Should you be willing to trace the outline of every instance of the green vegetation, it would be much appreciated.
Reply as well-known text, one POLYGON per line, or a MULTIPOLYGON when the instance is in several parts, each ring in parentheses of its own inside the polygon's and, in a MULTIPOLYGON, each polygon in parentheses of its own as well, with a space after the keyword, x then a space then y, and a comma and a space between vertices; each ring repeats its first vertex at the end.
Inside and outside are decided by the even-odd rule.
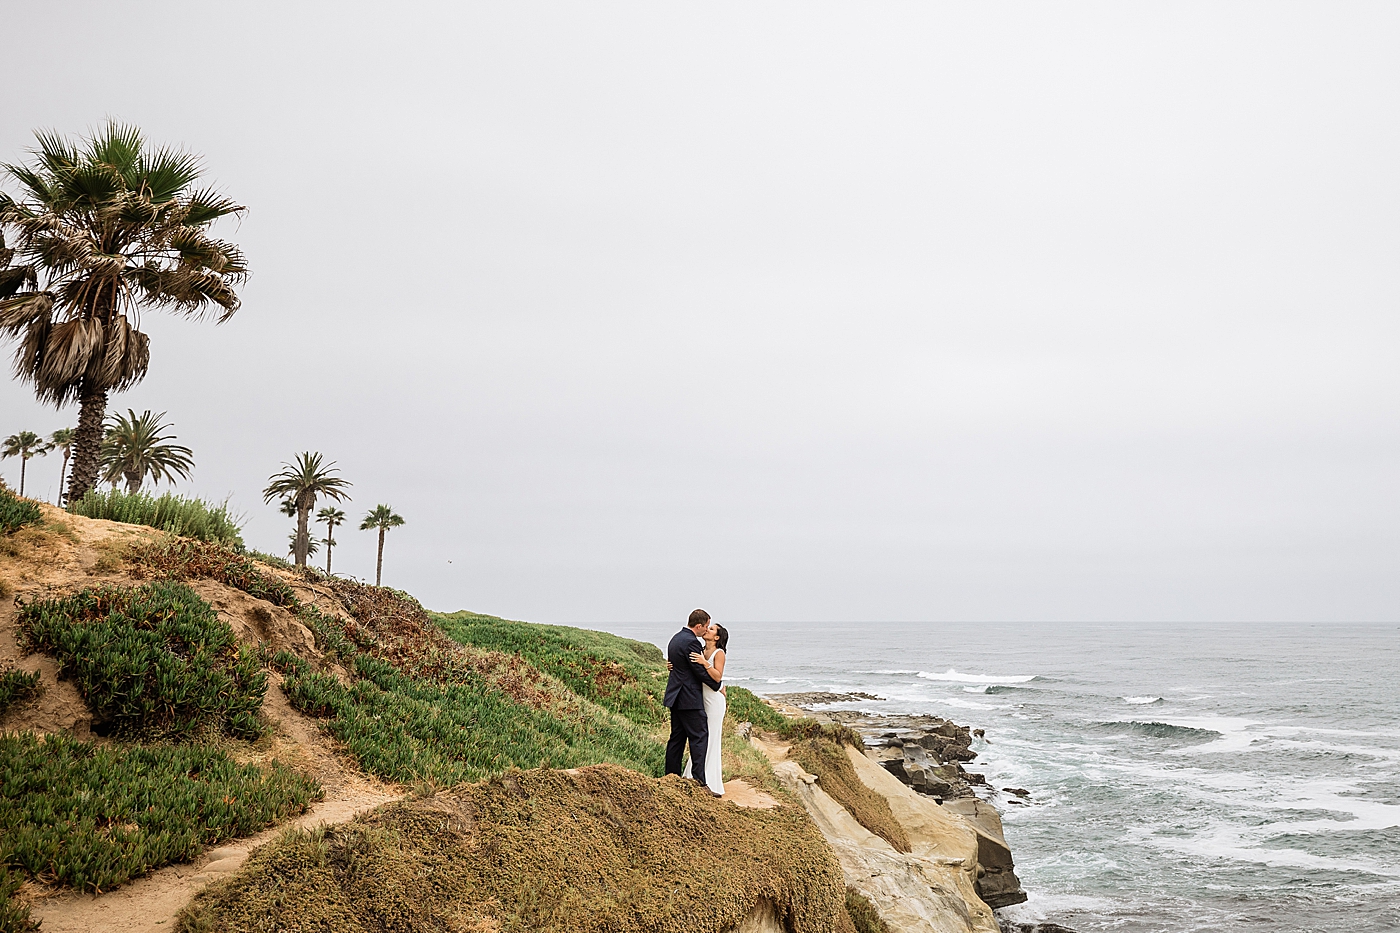
POLYGON ((28 933, 38 929, 38 924, 30 920, 30 908, 13 897, 25 880, 21 874, 10 872, 4 862, 0 860, 0 933, 28 933))
POLYGON ((155 483, 165 479, 173 484, 177 477, 188 479, 194 466, 191 449, 182 445, 166 443, 175 437, 160 433, 172 426, 163 422, 166 413, 147 410, 138 416, 131 408, 126 415, 116 414, 108 424, 99 451, 101 480, 113 484, 125 479, 128 494, 137 493, 147 476, 155 483))
POLYGON ((184 583, 160 581, 133 588, 101 588, 23 605, 17 624, 25 648, 54 656, 61 664, 61 676, 72 679, 97 719, 114 732, 125 734, 156 732, 184 736, 214 728, 239 737, 256 737, 262 730, 258 715, 266 689, 266 675, 254 650, 239 646, 230 627, 184 583))
POLYGON ((0 534, 12 534, 25 525, 36 524, 42 522, 42 511, 37 504, 29 500, 19 498, 0 485, 0 534))
POLYGON ((845 808, 864 827, 889 842, 896 850, 907 853, 912 849, 904 829, 894 816, 885 797, 865 785, 859 778, 846 752, 845 743, 828 735, 815 735, 794 742, 788 755, 809 772, 817 775, 822 789, 845 808))
POLYGON ((235 289, 247 276, 248 268, 238 247, 210 235, 210 227, 221 218, 240 215, 245 209, 209 186, 196 187, 203 172, 196 154, 147 146, 139 129, 110 122, 87 138, 72 141, 52 132, 39 132, 32 163, 3 167, 20 192, 18 200, 0 191, 0 228, 13 232, 16 264, 0 273, 0 334, 18 341, 17 372, 42 402, 62 406, 77 400, 80 408, 67 500, 81 499, 96 481, 108 392, 133 387, 146 376, 150 357, 150 339, 134 325, 141 311, 158 308, 196 319, 212 312, 223 322, 240 307, 235 289))
POLYGON ((544 695, 538 704, 510 695, 499 680, 485 678, 465 664, 452 670, 440 681, 406 675, 390 664, 360 652, 352 663, 359 680, 347 687, 333 676, 313 672, 305 663, 294 665, 283 687, 293 706, 311 715, 330 718, 327 729, 345 745, 367 771, 400 783, 425 781, 440 786, 478 780, 514 767, 577 767, 607 760, 655 776, 664 767, 662 746, 642 730, 591 705, 544 695))
POLYGON ((238 875, 199 894, 182 915, 180 930, 243 933, 264 929, 271 916, 285 933, 330 930, 497 930, 503 933, 674 933, 735 928, 760 901, 768 901, 790 933, 852 933, 841 869, 813 823, 798 806, 746 810, 712 798, 693 784, 674 778, 657 781, 618 767, 596 766, 573 773, 551 770, 516 772, 431 797, 390 804, 353 821, 319 831, 289 831, 253 854, 238 875))
POLYGON ((177 538, 170 538, 163 541, 145 543, 134 548, 128 558, 134 573, 139 576, 176 579, 210 578, 282 607, 293 607, 299 604, 291 587, 278 576, 264 572, 251 557, 237 553, 217 543, 177 538))
POLYGON ((848 886, 846 890, 846 909, 855 929, 856 933, 890 933, 889 927, 879 915, 873 903, 866 897, 854 888, 848 886))
POLYGON ((11 705, 35 695, 40 691, 40 675, 36 672, 31 673, 17 670, 7 670, 0 674, 0 716, 3 716, 11 705))
POLYGON ((102 519, 149 526, 176 535, 238 547, 242 545, 239 524, 230 513, 226 503, 214 506, 200 499, 167 493, 157 497, 140 492, 128 493, 112 489, 107 493, 92 489, 81 499, 67 506, 70 513, 96 519, 102 519))
POLYGON ((330 578, 324 581, 350 610, 356 621, 345 625, 306 605, 299 608, 299 617, 315 633, 318 645, 358 678, 348 686, 291 658, 273 659, 289 669, 282 688, 294 706, 310 715, 328 718, 326 726, 371 773, 402 783, 425 781, 442 786, 497 774, 514 767, 573 767, 609 761, 659 776, 664 766, 664 748, 650 730, 583 697, 514 654, 455 643, 444 636, 420 604, 389 589, 330 578), (395 722, 395 729, 384 729, 382 722, 395 722))
POLYGON ((435 622, 456 642, 519 655, 537 668, 559 679, 577 694, 643 725, 665 722, 668 713, 662 704, 666 677, 663 654, 657 646, 604 633, 560 626, 515 622, 491 616, 461 611, 450 614, 431 614, 435 622))
POLYGON ((67 886, 94 892, 112 888, 157 867, 194 858, 205 846, 256 832, 305 808, 322 795, 315 782, 274 761, 269 769, 233 763, 220 751, 202 747, 166 747, 95 746, 60 733, 43 737, 22 733, 0 736, 0 863, 67 886))
POLYGON ((300 567, 305 567, 309 548, 309 520, 318 496, 338 501, 348 500, 349 481, 335 475, 334 462, 323 465, 323 457, 321 453, 303 452, 291 463, 284 463, 282 470, 270 477, 268 486, 263 491, 265 503, 283 498, 294 511, 297 519, 296 537, 293 546, 294 563, 300 567))

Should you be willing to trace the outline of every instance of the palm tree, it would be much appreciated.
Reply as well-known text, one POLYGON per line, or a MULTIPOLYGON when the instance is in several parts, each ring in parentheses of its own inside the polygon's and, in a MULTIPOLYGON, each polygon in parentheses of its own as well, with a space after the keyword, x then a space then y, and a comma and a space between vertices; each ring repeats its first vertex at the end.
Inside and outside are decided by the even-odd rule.
POLYGON ((62 505, 64 500, 63 487, 69 461, 71 454, 71 449, 76 437, 76 428, 63 428, 55 431, 50 435, 48 445, 51 450, 61 450, 63 454, 63 463, 61 468, 58 498, 58 504, 62 505))
POLYGON ((334 462, 322 465, 323 458, 321 453, 302 452, 292 464, 284 463, 281 471, 273 475, 263 493, 265 501, 269 503, 280 496, 289 499, 295 507, 297 518, 296 542, 294 548, 296 566, 305 566, 310 546, 308 530, 309 516, 318 495, 341 502, 349 498, 346 491, 352 484, 335 475, 334 462))
POLYGON ((16 374, 32 385, 39 399, 59 407, 77 400, 80 407, 67 499, 78 501, 97 480, 108 392, 133 386, 146 376, 149 362, 149 338, 135 327, 142 309, 163 309, 195 319, 213 314, 220 324, 240 307, 235 288, 248 277, 244 257, 235 245, 212 236, 208 229, 220 218, 239 215, 246 209, 210 188, 194 188, 204 169, 198 156, 165 147, 149 148, 137 127, 109 123, 88 137, 73 142, 55 133, 39 131, 32 164, 3 165, 4 173, 20 187, 19 200, 0 191, 0 228, 14 232, 14 253, 0 249, 0 335, 17 339, 16 374), (22 265, 7 268, 16 254, 22 265))
POLYGON ((378 529, 378 553, 376 569, 376 586, 381 585, 383 552, 386 532, 391 528, 401 526, 405 523, 404 519, 393 512, 390 506, 381 503, 373 510, 368 512, 359 526, 360 530, 378 529))
POLYGON ((129 408, 127 415, 114 414, 109 424, 100 451, 101 480, 115 484, 119 478, 125 478, 127 494, 136 493, 148 475, 154 483, 164 480, 174 483, 177 475, 187 480, 193 467, 192 450, 182 445, 164 443, 174 439, 174 435, 162 435, 171 425, 163 422, 166 412, 154 413, 147 409, 139 416, 129 408))
POLYGON ((34 432, 30 431, 22 431, 6 438, 0 451, 0 458, 7 458, 17 456, 21 457, 21 474, 19 492, 20 496, 24 496, 25 481, 27 462, 31 457, 46 455, 50 449, 42 437, 34 432))
POLYGON ((327 523, 327 535, 324 541, 327 547, 326 551, 327 555, 326 570, 328 576, 331 572, 331 565, 332 549, 336 543, 333 539, 334 527, 344 523, 347 515, 341 510, 330 506, 326 506, 319 510, 316 516, 316 520, 327 523))
MULTIPOLYGON (((319 546, 317 539, 311 538, 308 543, 308 547, 307 556, 313 556, 317 553, 319 546)), ((297 541, 297 533, 292 531, 289 535, 289 555, 294 555, 297 541)))

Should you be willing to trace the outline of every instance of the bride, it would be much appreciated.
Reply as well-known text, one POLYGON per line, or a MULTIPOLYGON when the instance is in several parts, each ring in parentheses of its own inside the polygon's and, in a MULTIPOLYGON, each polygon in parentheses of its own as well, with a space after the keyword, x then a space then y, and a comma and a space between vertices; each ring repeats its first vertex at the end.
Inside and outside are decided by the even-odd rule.
MULTIPOLYGON (((721 735, 727 704, 723 685, 717 690, 705 682, 702 692, 704 708, 708 725, 709 737, 706 749, 704 782, 711 792, 721 797, 725 791, 722 776, 721 735)), ((715 681, 722 682, 725 664, 728 633, 723 625, 712 623, 704 635, 704 652, 691 652, 690 659, 702 665, 715 681)), ((688 759, 682 776, 693 778, 691 764, 688 759)))

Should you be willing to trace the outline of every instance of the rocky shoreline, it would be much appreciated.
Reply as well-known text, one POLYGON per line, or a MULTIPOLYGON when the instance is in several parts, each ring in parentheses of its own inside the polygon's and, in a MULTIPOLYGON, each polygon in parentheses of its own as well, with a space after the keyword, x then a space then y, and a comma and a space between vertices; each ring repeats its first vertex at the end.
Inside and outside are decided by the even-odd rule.
MULTIPOLYGON (((1027 897, 1014 870, 1014 864, 996 807, 977 793, 977 786, 991 790, 983 773, 968 770, 963 766, 978 756, 971 747, 975 737, 985 739, 984 733, 933 715, 879 715, 859 711, 823 709, 836 704, 866 700, 875 702, 884 698, 870 694, 811 692, 767 695, 768 700, 817 719, 842 724, 862 735, 866 756, 912 789, 929 797, 974 825, 978 832, 978 861, 981 871, 975 886, 979 897, 994 909, 1025 902, 1027 897)), ((1029 792, 1021 788, 1003 788, 1008 804, 1024 805, 1029 792)))

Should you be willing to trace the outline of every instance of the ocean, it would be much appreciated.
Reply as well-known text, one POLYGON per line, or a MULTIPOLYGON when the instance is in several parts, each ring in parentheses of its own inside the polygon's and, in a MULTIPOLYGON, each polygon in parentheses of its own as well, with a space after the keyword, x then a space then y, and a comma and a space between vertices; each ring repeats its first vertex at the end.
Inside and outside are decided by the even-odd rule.
MULTIPOLYGON (((986 773, 1029 901, 999 913, 1020 922, 1053 921, 1077 930, 1152 933, 1253 929, 1273 933, 1384 933, 1400 932, 1400 624, 749 623, 732 623, 727 680, 761 693, 866 691, 886 699, 831 707, 895 713, 933 713, 987 732, 968 768, 986 773), (1007 786, 1030 790, 1026 804, 1014 803, 1007 786)), ((617 634, 663 644, 673 632, 668 626, 614 625, 617 634)))

